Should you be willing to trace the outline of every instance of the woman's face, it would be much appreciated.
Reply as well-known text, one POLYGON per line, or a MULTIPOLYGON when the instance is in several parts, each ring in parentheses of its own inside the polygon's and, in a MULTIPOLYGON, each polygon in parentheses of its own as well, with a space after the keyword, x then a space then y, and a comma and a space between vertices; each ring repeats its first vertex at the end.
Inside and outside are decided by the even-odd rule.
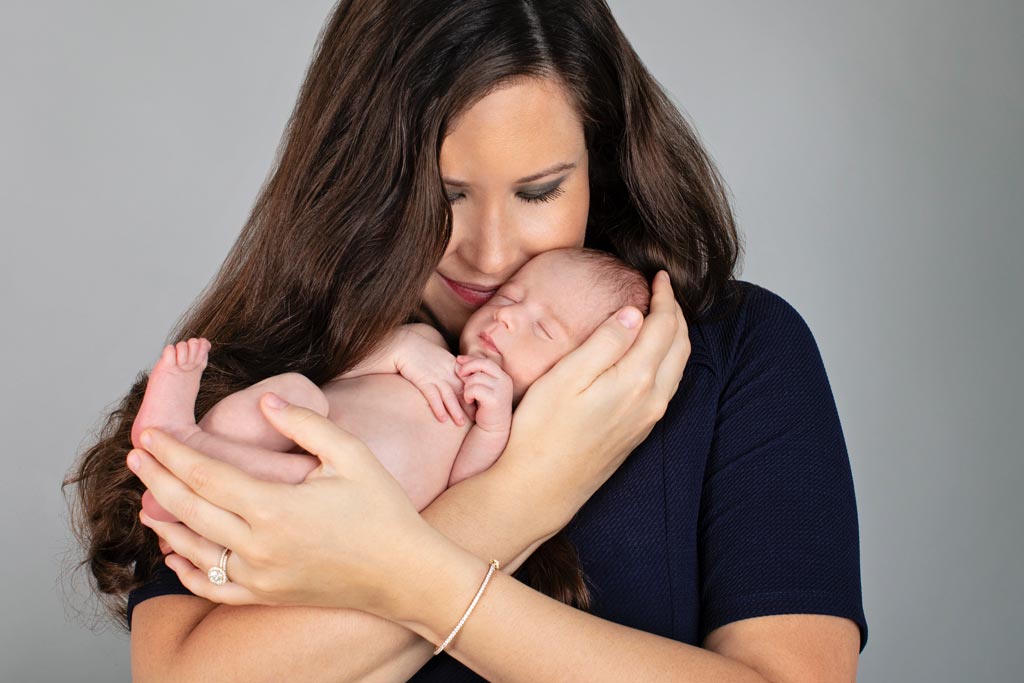
POLYGON ((524 264, 535 255, 558 247, 583 246, 589 206, 588 160, 582 124, 562 87, 551 80, 528 79, 502 88, 481 99, 453 122, 442 144, 439 162, 444 185, 452 207, 453 221, 451 238, 439 265, 426 284, 422 301, 453 337, 458 337, 469 316, 524 264), (472 287, 477 292, 467 291, 451 281, 472 287))

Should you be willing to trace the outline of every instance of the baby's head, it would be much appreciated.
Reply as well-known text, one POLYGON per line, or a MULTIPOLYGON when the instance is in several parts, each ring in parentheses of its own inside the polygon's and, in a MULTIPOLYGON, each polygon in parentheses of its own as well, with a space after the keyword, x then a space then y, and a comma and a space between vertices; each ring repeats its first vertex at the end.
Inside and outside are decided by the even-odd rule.
POLYGON ((513 406, 517 403, 532 383, 589 337, 597 327, 621 307, 631 304, 646 315, 649 309, 650 291, 646 277, 614 255, 595 249, 572 247, 542 252, 529 261, 496 291, 493 296, 470 316, 463 329, 460 339, 460 354, 486 357, 496 362, 513 379, 513 406))

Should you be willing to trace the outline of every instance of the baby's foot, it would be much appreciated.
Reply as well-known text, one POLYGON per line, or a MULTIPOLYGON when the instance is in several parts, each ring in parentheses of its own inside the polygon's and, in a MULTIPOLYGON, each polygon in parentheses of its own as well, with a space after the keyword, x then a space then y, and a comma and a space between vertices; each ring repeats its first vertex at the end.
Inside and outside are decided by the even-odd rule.
POLYGON ((142 448, 138 438, 142 431, 149 427, 155 427, 184 442, 191 436, 201 431, 195 420, 195 401, 199 390, 201 375, 207 364, 208 352, 211 346, 210 342, 204 338, 190 338, 187 342, 183 341, 165 347, 159 360, 151 371, 142 403, 131 430, 131 441, 135 447, 142 448))

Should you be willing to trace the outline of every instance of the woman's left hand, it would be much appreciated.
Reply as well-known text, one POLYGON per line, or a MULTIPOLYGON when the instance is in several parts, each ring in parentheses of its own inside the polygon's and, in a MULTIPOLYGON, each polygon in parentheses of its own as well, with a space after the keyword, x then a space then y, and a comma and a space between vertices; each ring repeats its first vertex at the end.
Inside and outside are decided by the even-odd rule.
POLYGON ((411 548, 419 554, 430 553, 431 545, 452 543, 422 519, 400 485, 360 439, 313 411, 292 404, 273 409, 266 393, 259 402, 264 415, 276 428, 322 462, 300 485, 258 480, 235 467, 208 456, 153 428, 142 433, 146 450, 134 449, 128 455, 129 466, 162 505, 182 522, 161 522, 140 514, 141 521, 165 540, 173 550, 167 562, 191 593, 222 604, 298 605, 354 608, 392 619, 404 598, 396 588, 408 583, 406 556, 411 548), (207 569, 218 564, 224 546, 231 549, 227 563, 228 582, 217 586, 207 578, 207 569), (130 465, 138 455, 138 467, 130 465))

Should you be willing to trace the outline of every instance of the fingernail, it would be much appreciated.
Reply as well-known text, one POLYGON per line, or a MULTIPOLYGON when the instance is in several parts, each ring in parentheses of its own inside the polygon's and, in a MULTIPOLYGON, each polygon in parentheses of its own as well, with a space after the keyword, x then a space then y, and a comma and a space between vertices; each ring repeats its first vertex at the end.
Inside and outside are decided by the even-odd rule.
POLYGON ((130 470, 136 473, 140 466, 140 457, 137 451, 133 450, 128 454, 127 460, 127 464, 130 470))
POLYGON ((143 432, 140 436, 140 441, 143 445, 148 447, 152 446, 153 438, 151 432, 147 430, 143 432))
POLYGON ((639 311, 634 308, 626 308, 617 313, 617 320, 625 327, 630 329, 634 328, 639 324, 641 316, 640 316, 639 311))
POLYGON ((287 402, 277 395, 269 391, 266 395, 265 402, 267 406, 273 409, 281 409, 287 406, 287 402))

